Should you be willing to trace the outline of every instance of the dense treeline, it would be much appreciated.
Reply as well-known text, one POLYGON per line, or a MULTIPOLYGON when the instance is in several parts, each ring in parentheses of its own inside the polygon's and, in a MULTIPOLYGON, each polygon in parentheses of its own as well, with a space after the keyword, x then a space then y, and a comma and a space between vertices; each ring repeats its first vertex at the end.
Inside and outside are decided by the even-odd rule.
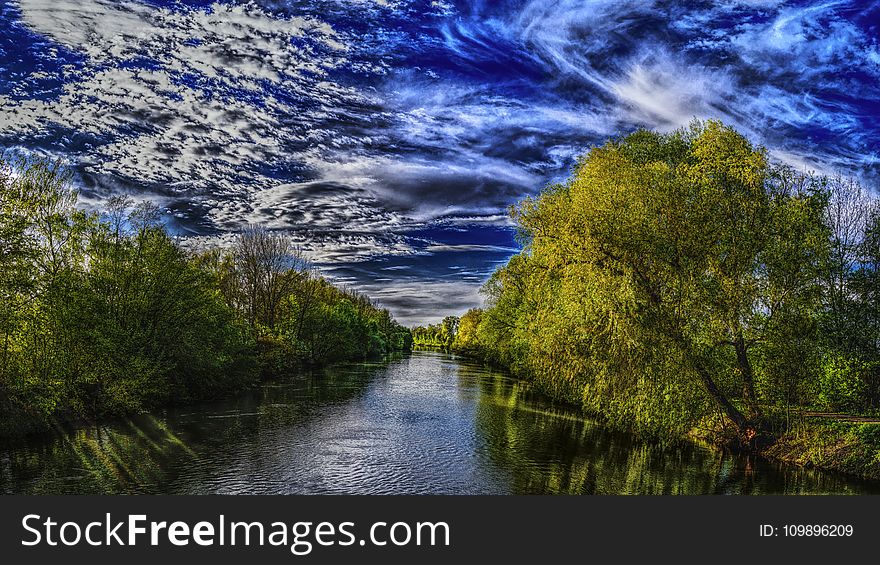
POLYGON ((300 365, 357 359, 410 347, 410 332, 395 322, 390 314, 356 293, 338 289, 309 269, 285 237, 254 228, 240 235, 232 251, 187 252, 163 227, 157 209, 148 203, 135 206, 126 198, 113 199, 104 215, 86 213, 76 207, 77 196, 63 170, 41 161, 0 166, 0 436, 44 429, 59 422, 130 413, 161 405, 222 396, 253 384, 260 376, 300 365))
POLYGON ((231 252, 212 250, 197 256, 196 260, 212 275, 227 304, 231 306, 251 329, 261 348, 271 350, 272 363, 283 365, 303 361, 322 364, 334 361, 358 359, 412 348, 412 338, 409 331, 394 320, 390 313, 359 293, 338 288, 315 273, 292 245, 287 237, 251 227, 239 235, 231 252))
POLYGON ((680 436, 697 426, 720 421, 743 442, 752 443, 772 427, 777 432, 805 408, 870 412, 880 407, 880 212, 868 192, 855 182, 801 174, 769 161, 766 151, 720 123, 710 121, 668 134, 641 131, 591 150, 578 164, 571 179, 519 204, 513 212, 524 249, 494 273, 484 288, 488 307, 469 311, 458 321, 452 347, 472 352, 528 378, 553 395, 582 406, 611 423, 660 437, 680 436))
POLYGON ((446 348, 451 348, 458 330, 459 318, 454 316, 447 316, 438 324, 432 324, 416 327, 411 330, 414 345, 422 346, 446 348))

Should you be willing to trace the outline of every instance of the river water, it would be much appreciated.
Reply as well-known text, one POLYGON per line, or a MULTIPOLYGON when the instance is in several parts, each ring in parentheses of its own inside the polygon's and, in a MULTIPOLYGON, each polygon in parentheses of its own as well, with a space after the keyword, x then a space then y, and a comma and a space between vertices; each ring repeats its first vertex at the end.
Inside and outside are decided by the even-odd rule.
POLYGON ((345 365, 269 384, 237 399, 145 415, 126 421, 60 433, 51 438, 0 451, 0 493, 215 493, 298 494, 302 493, 409 494, 693 494, 880 493, 880 486, 836 475, 739 456, 732 456, 696 446, 669 448, 637 442, 626 434, 609 431, 571 409, 555 406, 530 391, 527 384, 464 359, 444 353, 422 351, 385 363, 345 365))

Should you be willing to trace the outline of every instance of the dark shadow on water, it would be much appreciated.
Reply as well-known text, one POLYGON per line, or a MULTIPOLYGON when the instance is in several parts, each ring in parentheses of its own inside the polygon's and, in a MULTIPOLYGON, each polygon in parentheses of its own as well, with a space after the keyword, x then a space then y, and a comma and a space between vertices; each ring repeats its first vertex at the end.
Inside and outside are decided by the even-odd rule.
POLYGON ((477 412, 477 428, 484 437, 492 463, 508 472, 512 492, 523 494, 643 494, 659 495, 676 494, 863 494, 880 492, 880 485, 840 475, 773 462, 751 456, 735 455, 691 444, 668 446, 638 440, 628 434, 607 429, 569 408, 556 405, 531 390, 528 384, 499 375, 486 379, 487 368, 460 359, 462 380, 480 382, 480 408, 477 412))
POLYGON ((717 452, 696 446, 666 447, 640 442, 626 434, 608 430, 568 408, 553 405, 524 383, 465 359, 439 351, 421 351, 385 362, 343 365, 271 382, 234 400, 165 410, 121 422, 85 427, 0 451, 0 493, 278 493, 653 494, 877 493, 880 486, 837 475, 717 452))
POLYGON ((164 493, 182 470, 200 469, 207 474, 216 460, 212 455, 233 445, 246 447, 248 438, 258 437, 268 430, 283 428, 312 417, 323 407, 349 402, 364 391, 373 377, 385 367, 384 363, 365 363, 319 370, 308 370, 297 376, 267 383, 234 399, 190 406, 174 407, 155 413, 138 415, 124 420, 57 432, 47 437, 29 439, 27 444, 0 450, 0 494, 91 494, 164 493))

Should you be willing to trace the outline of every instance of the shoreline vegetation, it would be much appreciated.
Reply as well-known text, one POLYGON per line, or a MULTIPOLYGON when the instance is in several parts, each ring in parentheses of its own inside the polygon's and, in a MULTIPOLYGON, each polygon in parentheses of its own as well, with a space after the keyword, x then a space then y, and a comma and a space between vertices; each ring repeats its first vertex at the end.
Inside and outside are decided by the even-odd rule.
POLYGON ((880 210, 874 196, 854 180, 799 172, 770 160, 767 151, 718 121, 698 122, 667 135, 643 130, 592 149, 579 161, 570 178, 511 208, 522 250, 494 273, 482 289, 487 305, 412 331, 414 344, 446 348, 507 370, 557 400, 578 407, 604 423, 654 441, 694 440, 809 467, 826 469, 875 480, 880 479, 880 275, 880 210))
POLYGON ((880 210, 873 196, 855 181, 804 174, 771 161, 766 151, 719 122, 709 120, 665 135, 643 130, 592 149, 578 163, 570 179, 511 209, 522 250, 492 275, 483 288, 486 305, 428 326, 407 329, 366 296, 337 287, 319 275, 285 236, 255 227, 246 228, 228 248, 195 249, 167 233, 157 207, 116 196, 101 215, 81 210, 64 168, 40 160, 0 165, 0 441, 41 433, 66 425, 110 419, 169 406, 223 398, 305 367, 373 358, 418 346, 440 347, 501 367, 556 400, 577 407, 607 425, 652 441, 696 440, 729 449, 877 480, 880 473, 880 210))
POLYGON ((337 287, 317 274, 287 237, 257 228, 244 229, 230 249, 188 249, 162 226, 159 210, 150 203, 135 205, 126 197, 113 197, 103 215, 77 209, 77 194, 70 186, 68 174, 60 167, 40 160, 0 164, 0 391, 0 440, 46 432, 66 425, 110 419, 167 406, 228 397, 275 376, 291 373, 301 367, 372 358, 411 348, 410 332, 395 321, 389 312, 359 293, 337 287))
MULTIPOLYGON (((806 412, 795 416, 787 425, 778 427, 780 434, 769 443, 756 448, 745 448, 749 453, 767 459, 810 469, 815 468, 873 481, 880 481, 880 467, 877 454, 880 450, 880 417, 869 416, 851 420, 847 414, 806 412)), ((700 424, 680 436, 670 437, 635 433, 636 438, 649 442, 688 442, 714 449, 742 453, 744 447, 732 442, 728 431, 719 422, 711 420, 700 424)), ((514 374, 514 377, 536 386, 538 392, 551 400, 581 412, 614 430, 632 433, 636 431, 630 426, 613 425, 600 414, 587 411, 582 404, 559 396, 526 376, 514 374)), ((414 350, 424 349, 452 353, 510 373, 510 369, 485 356, 481 351, 471 348, 466 349, 434 343, 414 342, 414 350)))

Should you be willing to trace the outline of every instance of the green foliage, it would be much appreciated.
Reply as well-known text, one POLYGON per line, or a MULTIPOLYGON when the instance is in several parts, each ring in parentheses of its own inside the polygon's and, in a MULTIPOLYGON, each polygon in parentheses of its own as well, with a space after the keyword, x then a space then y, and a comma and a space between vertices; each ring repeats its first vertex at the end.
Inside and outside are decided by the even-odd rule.
POLYGON ((838 354, 828 353, 822 361, 820 369, 818 400, 820 407, 829 410, 856 410, 864 407, 863 403, 866 391, 866 386, 864 378, 865 369, 858 362, 838 354))
POLYGON ((483 310, 478 308, 474 308, 466 312, 459 320, 457 332, 455 334, 452 347, 457 351, 468 352, 477 352, 480 348, 480 338, 478 334, 479 328, 482 320, 483 310))
POLYGON ((824 181, 770 163, 764 151, 722 124, 710 121, 665 135, 643 130, 589 151, 566 183, 550 186, 538 198, 528 198, 513 210, 524 250, 494 273, 484 288, 489 307, 480 313, 475 332, 467 321, 466 347, 530 380, 558 398, 575 401, 610 422, 656 436, 679 435, 699 422, 719 412, 747 441, 762 424, 762 405, 806 399, 817 386, 818 320, 823 294, 822 278, 829 257, 829 230, 824 217, 829 198, 824 181))
POLYGON ((306 363, 326 363, 383 354, 412 346, 410 335, 387 312, 356 293, 340 290, 311 272, 283 238, 258 230, 246 230, 231 253, 214 250, 198 254, 188 252, 162 228, 157 209, 149 204, 133 206, 127 198, 112 199, 104 218, 76 209, 76 197, 62 168, 41 162, 0 165, 0 398, 0 435, 30 432, 63 421, 133 413, 162 405, 224 396, 254 384, 261 371, 270 374, 306 363))
POLYGON ((295 352, 303 362, 321 364, 335 361, 354 360, 380 356, 396 351, 410 350, 412 344, 410 332, 395 321, 388 311, 377 306, 366 297, 355 292, 337 288, 324 279, 305 273, 279 310, 279 320, 274 329, 274 337, 295 352))
POLYGON ((832 244, 835 251, 826 274, 828 290, 825 310, 821 319, 823 343, 835 363, 826 370, 825 388, 829 393, 823 398, 829 403, 875 411, 880 405, 880 210, 859 185, 838 181, 839 195, 833 203, 834 214, 829 219, 832 229, 832 244), (834 375, 843 380, 835 386, 834 375))
POLYGON ((252 333, 261 343, 264 372, 288 371, 302 363, 321 364, 379 356, 395 351, 409 350, 413 344, 410 332, 395 321, 389 312, 357 292, 338 288, 315 273, 285 236, 257 228, 250 228, 240 234, 230 254, 211 251, 200 256, 200 260, 212 274, 225 300, 251 328, 252 333))
POLYGON ((455 341, 459 325, 459 318, 455 316, 447 316, 438 324, 412 328, 412 338, 415 345, 435 347, 441 347, 447 349, 452 348, 455 341))

